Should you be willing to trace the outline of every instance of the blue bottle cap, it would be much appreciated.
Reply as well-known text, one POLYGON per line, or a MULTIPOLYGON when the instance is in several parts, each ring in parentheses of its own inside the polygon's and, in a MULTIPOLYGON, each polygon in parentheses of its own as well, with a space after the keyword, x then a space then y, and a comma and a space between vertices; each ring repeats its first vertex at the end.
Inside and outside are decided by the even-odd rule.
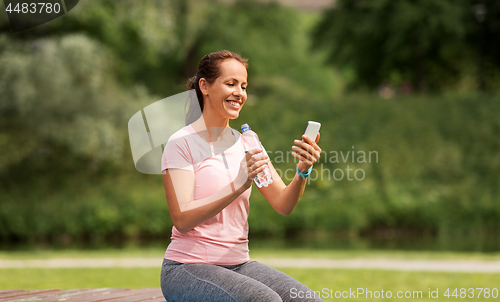
POLYGON ((242 133, 243 133, 251 129, 249 125, 247 124, 243 124, 241 127, 241 129, 242 133))

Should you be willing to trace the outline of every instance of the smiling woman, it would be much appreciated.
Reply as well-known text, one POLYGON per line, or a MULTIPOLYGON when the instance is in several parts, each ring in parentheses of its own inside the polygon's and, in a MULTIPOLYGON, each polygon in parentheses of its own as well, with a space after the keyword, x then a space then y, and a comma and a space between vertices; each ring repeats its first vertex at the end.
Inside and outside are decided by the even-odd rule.
MULTIPOLYGON (((252 183, 257 174, 269 166, 274 180, 270 185, 258 189, 277 212, 286 216, 292 212, 303 193, 310 168, 319 158, 321 150, 316 143, 319 137, 314 141, 306 136, 294 141, 294 157, 300 160, 295 176, 288 186, 283 183, 263 149, 248 149, 240 138, 240 133, 229 127, 229 120, 237 118, 247 99, 247 64, 245 59, 230 51, 220 51, 205 56, 200 62, 196 76, 190 80, 189 88, 196 91, 198 106, 198 114, 188 114, 187 125, 172 135, 165 146, 161 165, 166 197, 173 224, 171 241, 165 253, 161 276, 161 287, 167 301, 302 301, 291 297, 290 290, 294 289, 306 292, 311 290, 290 276, 258 262, 249 260, 248 229, 249 200, 252 183)), ((319 297, 306 301, 322 301, 319 297)))
MULTIPOLYGON (((226 86, 228 89, 221 89, 222 97, 227 96, 229 100, 223 100, 229 102, 235 99, 233 110, 240 110, 246 100, 247 74, 246 68, 248 67, 247 60, 234 53, 227 51, 219 51, 221 52, 212 53, 206 56, 200 61, 198 71, 196 75, 189 80, 188 89, 194 89, 197 95, 198 107, 191 105, 186 118, 186 124, 190 124, 198 119, 201 113, 205 109, 204 94, 208 93, 207 88, 210 88, 211 92, 218 94, 217 88, 222 88, 219 86, 226 86), (243 91, 239 94, 238 91, 234 97, 229 96, 236 87, 243 91), (222 71, 226 74, 221 75, 222 71)), ((216 99, 216 95, 213 95, 212 99, 216 99)), ((206 105, 210 107, 211 103, 206 105)))
POLYGON ((227 120, 238 118, 240 110, 244 104, 247 98, 246 92, 247 80, 247 72, 245 66, 236 60, 232 59, 230 60, 226 60, 220 63, 220 69, 221 73, 213 83, 208 83, 207 79, 201 78, 199 83, 201 92, 207 96, 207 100, 205 110, 208 111, 212 118, 227 120))

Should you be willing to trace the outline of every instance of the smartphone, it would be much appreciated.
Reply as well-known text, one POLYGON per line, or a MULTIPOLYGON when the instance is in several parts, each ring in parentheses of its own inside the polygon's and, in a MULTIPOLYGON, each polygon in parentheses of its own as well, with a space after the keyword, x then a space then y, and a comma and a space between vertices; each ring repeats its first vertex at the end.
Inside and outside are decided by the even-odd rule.
POLYGON ((305 129, 304 134, 306 135, 314 141, 315 141, 320 129, 321 125, 320 123, 313 121, 308 121, 307 125, 305 129))

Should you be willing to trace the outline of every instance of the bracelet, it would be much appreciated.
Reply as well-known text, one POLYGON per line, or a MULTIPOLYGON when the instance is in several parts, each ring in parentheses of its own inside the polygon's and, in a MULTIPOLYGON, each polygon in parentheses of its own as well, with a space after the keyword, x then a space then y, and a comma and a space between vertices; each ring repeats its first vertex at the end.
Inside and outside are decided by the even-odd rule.
POLYGON ((299 175, 300 176, 303 178, 307 178, 310 174, 312 170, 313 166, 311 166, 308 170, 306 174, 303 173, 299 170, 298 165, 297 163, 297 172, 299 175))

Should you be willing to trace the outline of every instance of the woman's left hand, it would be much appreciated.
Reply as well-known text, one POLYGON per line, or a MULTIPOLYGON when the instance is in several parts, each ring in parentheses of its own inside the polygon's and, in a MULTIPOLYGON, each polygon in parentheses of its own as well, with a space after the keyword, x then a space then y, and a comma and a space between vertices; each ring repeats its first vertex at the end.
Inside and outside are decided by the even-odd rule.
POLYGON ((317 144, 321 135, 318 133, 315 141, 305 135, 301 136, 303 140, 293 140, 296 146, 292 146, 292 156, 299 160, 298 169, 303 173, 307 173, 310 167, 319 160, 321 153, 321 148, 317 144))

